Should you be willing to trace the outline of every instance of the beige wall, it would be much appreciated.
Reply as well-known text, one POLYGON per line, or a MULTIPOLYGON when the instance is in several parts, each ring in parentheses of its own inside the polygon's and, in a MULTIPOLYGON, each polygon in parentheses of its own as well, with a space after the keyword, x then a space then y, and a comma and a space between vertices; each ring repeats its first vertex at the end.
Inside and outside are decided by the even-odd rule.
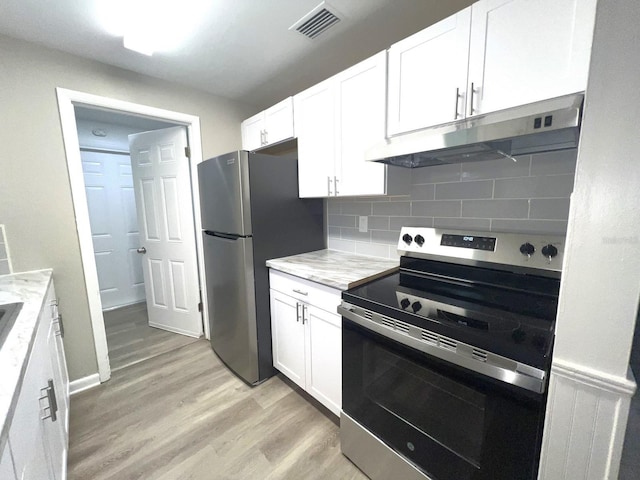
POLYGON ((55 89, 60 87, 199 116, 201 125, 204 158, 241 147, 239 122, 255 112, 255 108, 173 84, 6 37, 0 36, 0 224, 5 224, 15 272, 52 267, 61 310, 65 323, 65 345, 70 376, 74 380, 97 372, 97 365, 67 169, 55 89))

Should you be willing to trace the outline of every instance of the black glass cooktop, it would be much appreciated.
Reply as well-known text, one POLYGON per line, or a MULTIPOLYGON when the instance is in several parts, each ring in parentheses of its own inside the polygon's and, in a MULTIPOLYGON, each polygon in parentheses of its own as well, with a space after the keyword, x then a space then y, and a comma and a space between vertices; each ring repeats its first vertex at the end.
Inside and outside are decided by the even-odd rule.
POLYGON ((470 267, 427 262, 421 264, 420 270, 404 270, 375 280, 359 287, 343 292, 342 296, 345 301, 361 307, 417 326, 508 358, 540 368, 546 369, 551 355, 559 286, 559 280, 508 273, 470 267))

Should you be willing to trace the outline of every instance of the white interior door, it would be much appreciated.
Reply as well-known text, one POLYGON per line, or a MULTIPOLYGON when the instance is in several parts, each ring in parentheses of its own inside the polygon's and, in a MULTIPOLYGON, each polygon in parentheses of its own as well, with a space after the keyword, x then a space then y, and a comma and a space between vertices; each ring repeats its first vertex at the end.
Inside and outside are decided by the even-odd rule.
POLYGON ((129 142, 140 235, 140 245, 149 319, 149 325, 185 335, 200 336, 203 330, 201 315, 198 308, 200 300, 197 267, 195 233, 188 157, 186 156, 187 134, 185 127, 173 127, 165 129, 130 135, 129 142))
POLYGON ((129 155, 101 152, 81 151, 81 155, 92 236, 102 304, 104 309, 115 308, 145 300, 145 292, 141 260, 136 252, 139 242, 139 235, 130 158, 129 155))

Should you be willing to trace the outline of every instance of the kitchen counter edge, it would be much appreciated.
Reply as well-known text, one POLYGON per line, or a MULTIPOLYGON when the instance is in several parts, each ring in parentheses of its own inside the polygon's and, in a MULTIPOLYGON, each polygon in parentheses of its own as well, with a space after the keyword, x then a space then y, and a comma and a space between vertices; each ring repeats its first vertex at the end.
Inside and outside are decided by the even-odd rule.
POLYGON ((330 287, 342 290, 347 290, 363 284, 367 282, 394 272, 399 268, 398 261, 389 259, 347 253, 335 250, 327 249, 267 260, 266 266, 275 270, 292 275, 330 287))

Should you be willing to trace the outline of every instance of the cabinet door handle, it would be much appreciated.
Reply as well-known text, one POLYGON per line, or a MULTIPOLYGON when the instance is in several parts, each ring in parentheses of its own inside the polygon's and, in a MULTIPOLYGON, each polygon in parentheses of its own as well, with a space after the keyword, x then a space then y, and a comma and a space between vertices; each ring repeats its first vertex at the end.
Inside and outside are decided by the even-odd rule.
POLYGON ((59 314, 58 315, 53 321, 58 324, 58 330, 55 335, 58 335, 63 338, 64 338, 64 326, 62 316, 63 315, 59 314))
POLYGON ((338 189, 338 185, 339 179, 338 178, 334 176, 334 185, 335 195, 337 196, 339 193, 338 189))
POLYGON ((300 320, 300 305, 297 301, 296 303, 296 321, 299 322, 300 320))
POLYGON ((264 145, 267 145, 268 143, 268 132, 265 128, 264 133, 264 145))
POLYGON ((458 113, 458 107, 460 95, 459 92, 459 88, 460 87, 456 88, 455 101, 454 120, 458 118, 459 114, 458 113))
POLYGON ((327 182, 328 192, 328 196, 332 196, 333 194, 332 195, 331 185, 332 181, 330 176, 327 176, 327 182))
POLYGON ((49 410, 49 415, 42 416, 41 419, 45 420, 49 418, 54 422, 58 421, 57 420, 57 413, 58 409, 56 396, 55 393, 55 388, 52 379, 49 379, 47 388, 41 389, 41 391, 46 391, 46 395, 39 397, 39 401, 46 398, 48 401, 48 407, 45 407, 44 410, 49 410))
POLYGON ((470 101, 469 110, 469 114, 472 115, 475 113, 474 104, 475 91, 474 82, 471 82, 470 101))
POLYGON ((298 289, 293 289, 293 292, 306 296, 308 295, 308 292, 303 291, 298 289))
POLYGON ((306 320, 308 320, 307 314, 308 310, 308 306, 303 304, 302 307, 302 322, 304 326, 306 320))

